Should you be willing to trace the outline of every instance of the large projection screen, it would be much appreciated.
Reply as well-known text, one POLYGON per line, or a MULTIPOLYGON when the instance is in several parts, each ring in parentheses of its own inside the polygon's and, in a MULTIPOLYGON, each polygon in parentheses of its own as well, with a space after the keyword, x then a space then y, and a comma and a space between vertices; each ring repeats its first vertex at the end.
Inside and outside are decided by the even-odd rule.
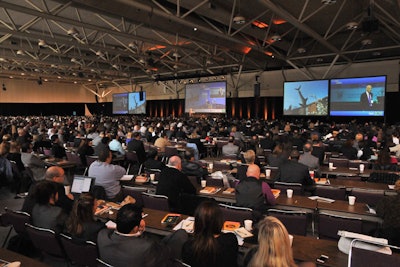
POLYGON ((128 93, 120 93, 116 94, 113 94, 113 101, 112 105, 113 109, 113 114, 128 114, 128 93))
POLYGON ((133 92, 129 93, 128 100, 129 106, 128 113, 131 114, 145 114, 146 112, 146 92, 142 91, 143 92, 133 92))
POLYGON ((185 88, 185 113, 226 113, 226 84, 225 80, 220 82, 201 83, 191 84, 187 84, 185 88))

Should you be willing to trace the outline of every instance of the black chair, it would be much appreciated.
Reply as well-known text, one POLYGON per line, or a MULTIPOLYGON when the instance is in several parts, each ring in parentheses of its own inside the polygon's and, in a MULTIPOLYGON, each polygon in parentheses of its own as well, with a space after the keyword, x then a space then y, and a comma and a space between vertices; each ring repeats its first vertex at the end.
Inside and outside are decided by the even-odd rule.
POLYGON ((128 195, 132 197, 136 200, 136 204, 142 207, 143 207, 144 204, 143 203, 142 193, 148 191, 148 189, 143 187, 136 187, 126 186, 122 186, 122 190, 124 197, 128 196, 128 195))
POLYGON ((319 238, 324 239, 339 240, 338 231, 343 230, 362 234, 362 219, 357 217, 349 217, 335 214, 326 212, 319 212, 318 217, 318 232, 319 238))
MULTIPOLYGON (((4 248, 7 243, 8 240, 13 229, 16 233, 22 237, 26 236, 26 233, 25 224, 31 222, 31 218, 30 214, 27 213, 22 211, 17 211, 11 210, 6 207, 5 210, 5 214, 4 212, 1 216, 1 222, 2 226, 10 226, 10 228, 3 243, 2 247, 4 248)), ((20 243, 16 245, 18 247, 22 244, 20 243)), ((22 238, 18 240, 22 242, 22 238)))
POLYGON ((142 196, 144 208, 146 208, 160 210, 169 212, 170 210, 168 199, 168 197, 163 195, 159 195, 147 193, 142 193, 142 196))
POLYGON ((227 221, 235 221, 240 222, 243 226, 245 220, 250 219, 248 220, 253 220, 253 210, 249 208, 234 206, 227 205, 223 204, 219 204, 219 206, 222 212, 224 220, 227 221))
POLYGON ((100 199, 107 200, 106 192, 103 186, 97 185, 95 185, 91 187, 90 192, 96 199, 100 199))
POLYGON ((32 242, 35 247, 41 252, 42 260, 47 258, 65 262, 64 261, 68 259, 67 258, 61 244, 58 239, 56 234, 53 230, 34 226, 26 222, 26 231, 32 242))
POLYGON ((98 251, 97 246, 94 242, 88 241, 75 240, 71 237, 61 233, 60 238, 61 243, 65 251, 65 253, 68 258, 75 266, 79 266, 96 267, 97 265, 98 251))
POLYGON ((373 190, 369 189, 353 188, 351 192, 351 195, 356 197, 356 202, 365 203, 371 206, 375 207, 378 203, 384 196, 384 190, 373 190))
POLYGON ((301 235, 306 236, 307 232, 307 224, 308 222, 306 213, 302 211, 283 210, 277 209, 269 209, 268 211, 268 215, 271 216, 278 218, 285 226, 289 234, 296 235, 301 235))
POLYGON ((328 198, 336 200, 345 200, 346 194, 346 190, 345 188, 341 188, 329 186, 317 186, 316 189, 316 195, 319 195, 317 196, 328 198))
POLYGON ((302 184, 298 183, 293 183, 279 182, 275 182, 274 184, 274 188, 277 189, 281 190, 281 192, 286 192, 287 189, 292 189, 294 195, 303 195, 303 189, 302 184))
POLYGON ((329 163, 333 163, 334 167, 346 167, 346 169, 349 165, 349 159, 345 158, 339 158, 341 157, 336 158, 332 157, 329 159, 329 163))
POLYGON ((224 185, 222 177, 221 179, 210 177, 212 176, 207 176, 206 180, 207 186, 212 186, 223 187, 224 185))
POLYGON ((375 171, 377 172, 372 172, 367 180, 369 182, 380 183, 391 184, 395 184, 395 183, 400 177, 397 173, 381 171, 375 171))

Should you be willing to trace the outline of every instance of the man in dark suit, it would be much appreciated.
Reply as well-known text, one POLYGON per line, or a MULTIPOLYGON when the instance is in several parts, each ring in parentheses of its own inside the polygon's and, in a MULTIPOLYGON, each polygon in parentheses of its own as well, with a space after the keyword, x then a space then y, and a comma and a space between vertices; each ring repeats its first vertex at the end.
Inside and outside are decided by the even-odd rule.
POLYGON ((168 163, 169 167, 164 168, 161 172, 156 190, 156 194, 160 195, 164 195, 168 197, 170 208, 173 211, 177 211, 181 210, 181 203, 180 199, 182 193, 191 194, 196 194, 196 188, 192 184, 188 178, 182 171, 182 165, 181 160, 179 156, 172 156, 168 163))
POLYGON ((314 185, 314 180, 312 180, 310 176, 308 167, 305 165, 298 162, 299 157, 299 153, 297 149, 291 151, 289 159, 283 162, 280 166, 275 181, 281 182, 294 183, 301 183, 305 187, 309 187, 314 185))
POLYGON ((146 159, 146 153, 145 151, 143 142, 141 140, 141 136, 140 132, 134 132, 133 135, 133 139, 129 142, 127 146, 127 150, 131 152, 136 152, 139 162, 141 165, 146 159))
POLYGON ((372 86, 367 84, 365 92, 361 94, 360 99, 360 103, 362 111, 363 110, 367 110, 372 108, 373 103, 373 99, 372 86))
POLYGON ((168 265, 168 259, 179 258, 183 243, 187 240, 187 233, 181 229, 159 242, 149 238, 144 234, 145 226, 145 222, 142 218, 142 208, 134 204, 127 204, 120 208, 117 214, 116 223, 116 230, 108 229, 101 230, 98 235, 97 241, 100 257, 101 259, 115 267, 123 267, 128 266, 139 267, 163 267, 168 265))

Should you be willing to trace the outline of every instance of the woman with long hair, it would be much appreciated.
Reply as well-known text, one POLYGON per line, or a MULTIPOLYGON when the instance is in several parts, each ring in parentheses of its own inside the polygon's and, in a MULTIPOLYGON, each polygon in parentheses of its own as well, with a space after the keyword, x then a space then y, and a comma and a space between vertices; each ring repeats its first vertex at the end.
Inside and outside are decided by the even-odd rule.
POLYGON ((233 267, 237 266, 237 262, 238 246, 237 239, 233 233, 222 233, 223 222, 222 212, 216 202, 212 201, 203 201, 197 208, 195 212, 194 233, 194 238, 188 241, 183 245, 182 254, 183 261, 193 267, 233 267))
POLYGON ((94 219, 95 203, 95 199, 92 194, 88 193, 82 193, 79 198, 75 202, 72 210, 68 219, 66 223, 66 232, 74 238, 84 240, 88 240, 96 242, 97 234, 101 229, 105 227, 105 224, 94 219))

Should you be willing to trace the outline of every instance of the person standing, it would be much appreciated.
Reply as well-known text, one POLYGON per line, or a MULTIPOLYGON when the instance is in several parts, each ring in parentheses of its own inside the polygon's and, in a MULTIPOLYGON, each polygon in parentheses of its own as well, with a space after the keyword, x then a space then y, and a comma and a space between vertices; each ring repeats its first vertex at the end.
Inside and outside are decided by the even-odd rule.
POLYGON ((360 103, 362 111, 363 110, 367 110, 372 108, 373 104, 373 100, 372 85, 367 85, 366 88, 365 92, 361 94, 360 99, 360 103))

